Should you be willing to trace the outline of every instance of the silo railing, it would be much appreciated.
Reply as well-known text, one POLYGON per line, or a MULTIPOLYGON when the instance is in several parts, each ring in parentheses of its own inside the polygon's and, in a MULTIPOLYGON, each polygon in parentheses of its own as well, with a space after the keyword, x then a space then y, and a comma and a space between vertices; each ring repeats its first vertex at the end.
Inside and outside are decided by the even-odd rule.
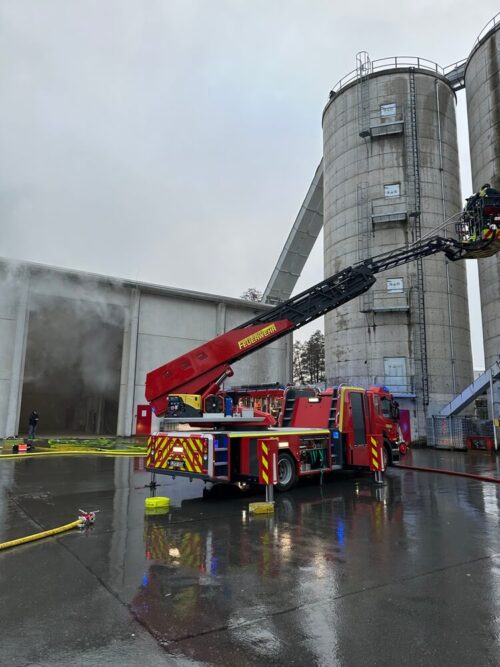
POLYGON ((374 384, 381 384, 389 389, 388 390, 396 396, 415 396, 415 381, 413 376, 406 376, 398 377, 392 376, 386 377, 376 377, 374 384))
POLYGON ((402 195, 395 197, 390 197, 378 198, 371 201, 371 220, 373 225, 382 223, 399 222, 405 222, 408 218, 408 204, 406 195, 402 195))
POLYGON ((467 67, 469 62, 476 51, 487 37, 495 32, 499 28, 500 24, 500 11, 483 27, 475 41, 473 46, 465 63, 464 68, 464 72, 467 67))
POLYGON ((500 24, 500 11, 486 24, 479 34, 474 44, 474 48, 492 31, 496 29, 500 24))
MULTIPOLYGON (((386 70, 415 68, 421 70, 431 71, 445 77, 445 68, 433 61, 424 58, 413 56, 393 56, 395 57, 384 58, 371 61, 364 72, 364 76, 386 70)), ((337 82, 330 92, 330 97, 336 94, 345 87, 359 79, 360 76, 359 69, 355 69, 337 82)))
POLYGON ((373 312, 407 312, 410 306, 409 297, 409 288, 404 288, 398 291, 378 290, 372 290, 371 293, 373 297, 373 312))

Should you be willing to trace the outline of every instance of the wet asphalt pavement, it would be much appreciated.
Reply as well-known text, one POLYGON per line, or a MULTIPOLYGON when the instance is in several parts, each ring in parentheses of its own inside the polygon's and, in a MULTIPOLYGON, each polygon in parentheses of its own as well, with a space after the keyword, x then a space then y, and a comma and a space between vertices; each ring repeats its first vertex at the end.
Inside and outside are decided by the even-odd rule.
POLYGON ((432 449, 418 450, 410 450, 407 456, 403 457, 400 463, 431 468, 444 469, 476 475, 498 478, 500 479, 500 456, 491 453, 476 451, 464 452, 466 451, 457 451, 453 452, 443 449, 432 449))
MULTIPOLYGON (((0 552, 0 664, 12 666, 56 666, 259 665, 475 665, 500 665, 500 485, 429 473, 390 470, 383 488, 376 488, 368 476, 341 475, 318 484, 313 481, 277 498, 275 516, 248 516, 247 507, 257 497, 221 488, 203 498, 203 483, 159 477, 158 493, 173 499, 166 515, 143 517, 149 475, 142 470, 142 459, 70 458, 0 461, 0 542, 73 521, 79 508, 99 511, 95 527, 0 552)), ((496 457, 483 453, 413 451, 415 465, 474 468, 488 474, 500 474, 496 457)))

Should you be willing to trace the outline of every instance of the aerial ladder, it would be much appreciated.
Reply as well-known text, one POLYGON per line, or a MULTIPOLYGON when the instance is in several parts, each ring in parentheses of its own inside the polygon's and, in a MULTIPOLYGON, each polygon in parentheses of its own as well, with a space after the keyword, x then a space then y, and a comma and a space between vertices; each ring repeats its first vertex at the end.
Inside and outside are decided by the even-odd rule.
POLYGON ((488 237, 470 241, 468 225, 461 220, 457 226, 459 239, 434 236, 405 247, 367 259, 348 267, 284 302, 181 356, 148 373, 146 380, 146 397, 157 416, 178 417, 198 417, 204 414, 207 401, 218 392, 225 379, 233 375, 231 364, 352 300, 369 290, 375 282, 378 273, 433 255, 443 252, 450 261, 491 256, 500 250, 500 232, 496 227, 488 237))
POLYGON ((366 292, 375 282, 378 273, 443 252, 450 261, 492 256, 500 250, 500 196, 498 209, 480 221, 483 233, 473 233, 470 221, 462 214, 457 225, 458 238, 447 238, 437 235, 419 240, 415 243, 362 261, 341 271, 282 303, 148 373, 146 380, 146 397, 157 416, 164 417, 168 428, 152 435, 149 440, 146 469, 154 473, 195 478, 217 483, 256 484, 266 485, 266 497, 274 487, 287 492, 303 475, 317 475, 347 468, 368 469, 374 473, 376 482, 380 482, 387 463, 387 436, 383 422, 398 416, 382 406, 393 398, 385 388, 334 387, 323 392, 292 387, 286 390, 279 420, 269 413, 233 404, 232 394, 221 389, 224 381, 233 375, 232 364, 366 292), (177 428, 187 424, 185 432, 177 428))

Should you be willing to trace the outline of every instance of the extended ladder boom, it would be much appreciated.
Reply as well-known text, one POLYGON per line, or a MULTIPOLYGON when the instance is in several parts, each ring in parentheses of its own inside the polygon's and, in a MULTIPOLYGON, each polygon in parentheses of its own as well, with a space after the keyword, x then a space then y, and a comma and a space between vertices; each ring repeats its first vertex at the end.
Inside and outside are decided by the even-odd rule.
POLYGON ((198 394, 203 398, 217 390, 224 379, 232 375, 231 364, 366 292, 376 281, 375 274, 443 251, 451 261, 461 259, 467 254, 465 245, 454 239, 435 236, 406 247, 368 259, 345 269, 286 301, 147 374, 146 383, 146 398, 152 405, 157 415, 163 415, 167 409, 168 394, 198 394))
POLYGON ((294 322, 294 329, 302 326, 364 293, 375 283, 375 274, 443 251, 452 262, 462 258, 463 244, 454 239, 436 236, 421 241, 416 244, 370 258, 345 269, 270 310, 240 325, 238 330, 254 324, 286 319, 294 322))

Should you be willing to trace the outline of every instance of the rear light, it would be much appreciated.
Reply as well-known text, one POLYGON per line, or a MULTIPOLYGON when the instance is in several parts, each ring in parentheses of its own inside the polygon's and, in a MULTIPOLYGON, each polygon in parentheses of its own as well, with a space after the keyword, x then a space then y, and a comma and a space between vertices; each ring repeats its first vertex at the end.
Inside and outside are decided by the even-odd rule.
POLYGON ((407 446, 405 443, 401 443, 399 446, 399 451, 401 455, 405 455, 407 452, 407 446))

